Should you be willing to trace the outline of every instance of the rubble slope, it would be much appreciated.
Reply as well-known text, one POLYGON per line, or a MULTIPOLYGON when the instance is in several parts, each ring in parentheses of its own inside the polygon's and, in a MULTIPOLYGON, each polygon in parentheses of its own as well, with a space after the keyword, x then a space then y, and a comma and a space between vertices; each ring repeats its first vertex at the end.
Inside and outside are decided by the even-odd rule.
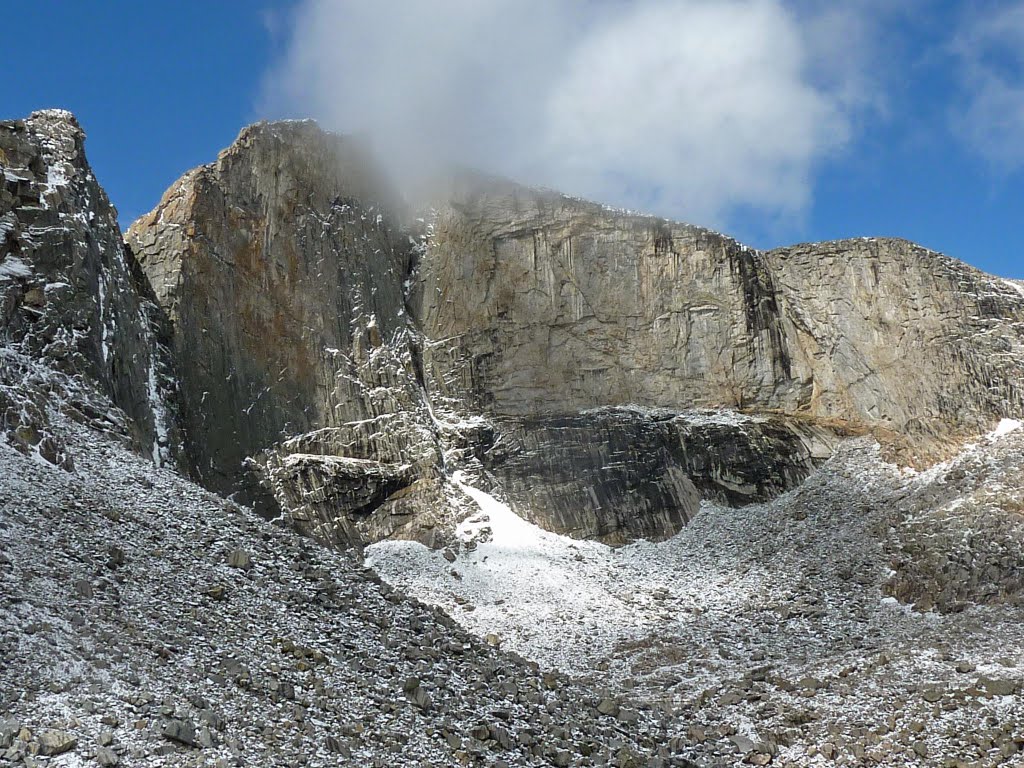
POLYGON ((411 765, 685 765, 683 758, 671 756, 666 722, 648 708, 637 708, 627 721, 600 712, 598 696, 554 671, 544 671, 465 632, 442 613, 391 589, 349 555, 333 552, 288 529, 276 526, 130 451, 125 433, 103 434, 62 416, 63 403, 88 400, 98 409, 105 398, 82 383, 43 369, 51 385, 50 418, 75 461, 71 472, 0 445, 0 691, 0 763, 50 766, 411 765))

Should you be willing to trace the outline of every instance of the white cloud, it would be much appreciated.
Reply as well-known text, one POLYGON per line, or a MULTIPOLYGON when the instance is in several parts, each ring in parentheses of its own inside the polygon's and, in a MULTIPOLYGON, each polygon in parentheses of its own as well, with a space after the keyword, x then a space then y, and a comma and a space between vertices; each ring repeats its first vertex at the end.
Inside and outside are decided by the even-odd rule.
POLYGON ((266 77, 266 112, 311 115, 333 130, 369 133, 401 179, 456 162, 614 204, 723 227, 737 210, 756 211, 768 218, 799 216, 809 205, 816 167, 850 140, 852 121, 869 103, 851 26, 833 11, 815 12, 776 0, 635 0, 629 4, 599 0, 374 0, 305 0, 296 15, 284 57, 266 77))
POLYGON ((953 117, 954 130, 971 150, 999 168, 1010 170, 1024 166, 1024 85, 1024 1, 1000 5, 997 10, 977 14, 966 22, 955 39, 953 48, 960 65, 961 100, 953 117))

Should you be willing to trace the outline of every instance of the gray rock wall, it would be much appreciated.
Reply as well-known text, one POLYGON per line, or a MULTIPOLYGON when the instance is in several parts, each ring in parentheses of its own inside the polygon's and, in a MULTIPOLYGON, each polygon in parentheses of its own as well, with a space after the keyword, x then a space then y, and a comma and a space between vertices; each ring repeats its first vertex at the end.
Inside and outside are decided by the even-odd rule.
POLYGON ((813 382, 809 412, 823 418, 837 417, 885 427, 899 433, 934 438, 977 435, 988 430, 1000 418, 1024 413, 1024 296, 1017 285, 990 276, 953 259, 902 240, 866 238, 795 246, 770 252, 765 257, 773 273, 794 373, 813 382))
POLYGON ((323 133, 309 122, 247 127, 214 164, 192 171, 172 187, 155 210, 132 225, 128 239, 171 322, 181 372, 181 408, 191 467, 209 487, 278 505, 300 529, 342 547, 399 535, 441 545, 466 501, 448 479, 460 469, 505 498, 523 515, 552 530, 617 543, 638 537, 665 538, 681 528, 704 497, 736 505, 769 498, 799 483, 831 452, 839 434, 871 430, 928 446, 975 433, 1022 409, 1024 298, 1019 288, 902 241, 843 241, 759 252, 711 231, 619 211, 491 179, 462 176, 421 221, 403 224, 363 145, 323 133), (694 408, 718 409, 721 419, 692 414, 694 408))
MULTIPOLYGON (((159 463, 172 461, 177 449, 177 431, 173 411, 173 372, 166 352, 162 312, 153 299, 131 253, 124 247, 115 210, 95 178, 84 154, 84 133, 71 113, 50 110, 31 114, 26 120, 0 122, 0 341, 5 349, 42 360, 60 371, 89 378, 131 418, 138 447, 159 463)), ((5 430, 17 448, 30 451, 43 437, 29 410, 9 402, 0 414, 5 430)), ((9 360, 3 378, 23 376, 9 360)))
MULTIPOLYGON (((406 412, 422 422, 425 412, 412 363, 403 292, 408 246, 406 236, 395 230, 387 199, 362 146, 349 139, 324 134, 311 123, 295 122, 247 127, 215 163, 189 172, 167 192, 156 209, 133 224, 127 237, 173 324, 176 355, 182 366, 181 399, 190 463, 207 487, 251 501, 262 497, 255 475, 243 471, 243 461, 288 438, 319 429, 359 427, 383 415, 406 412)), ((397 461, 409 450, 420 454, 420 432, 410 428, 374 440, 376 461, 397 461)), ((338 452, 359 438, 338 433, 338 452)))
POLYGON ((701 406, 739 407, 768 402, 793 412, 811 400, 811 381, 793 375, 772 277, 761 254, 714 232, 652 218, 618 214, 596 205, 519 187, 470 185, 437 213, 428 251, 418 272, 415 307, 424 335, 451 343, 428 348, 427 365, 450 392, 468 391, 478 403, 499 414, 567 413, 600 406, 635 404, 673 408, 701 406))
POLYGON ((425 336, 450 342, 428 348, 426 365, 451 392, 468 391, 479 406, 503 415, 570 413, 584 408, 632 404, 653 407, 718 407, 770 409, 934 439, 978 434, 1004 416, 1024 411, 1024 296, 1018 286, 902 240, 865 239, 803 245, 761 253, 709 231, 652 218, 626 215, 552 193, 472 179, 459 187, 435 216, 430 246, 419 269, 414 305, 425 336))
POLYGON ((725 411, 676 412, 633 408, 605 408, 564 416, 497 419, 500 437, 484 455, 483 464, 516 513, 550 530, 580 538, 596 539, 616 545, 638 538, 661 540, 677 533, 699 509, 702 498, 735 507, 770 499, 802 482, 820 462, 830 457, 839 438, 831 430, 790 419, 745 416, 725 411))

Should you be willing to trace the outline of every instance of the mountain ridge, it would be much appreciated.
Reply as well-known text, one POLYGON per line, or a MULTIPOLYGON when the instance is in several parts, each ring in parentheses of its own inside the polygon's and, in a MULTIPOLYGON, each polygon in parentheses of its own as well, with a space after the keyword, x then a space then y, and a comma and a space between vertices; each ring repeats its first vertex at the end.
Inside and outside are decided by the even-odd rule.
POLYGON ((249 131, 216 162, 190 173, 123 237, 84 156, 84 135, 68 112, 0 123, 0 605, 0 761, 29 766, 394 764, 687 768, 750 765, 1005 766, 1021 759, 1024 557, 1020 376, 1024 358, 1024 289, 900 240, 857 239, 758 252, 711 232, 526 191, 464 188, 413 226, 379 202, 362 147, 304 124, 249 131), (953 444, 957 455, 922 472, 889 462, 881 444, 903 442, 926 461, 953 444), (256 514, 228 496, 267 505, 256 514))
MULTIPOLYGON (((478 434, 455 436, 456 447, 446 448, 430 410, 451 409, 449 421, 497 417, 565 416, 601 406, 712 407, 759 410, 897 435, 910 442, 904 453, 924 461, 1020 410, 1022 393, 1011 383, 1020 369, 1022 305, 1007 285, 950 258, 900 239, 857 238, 761 251, 703 227, 607 210, 599 204, 474 173, 455 177, 421 222, 391 201, 399 199, 373 167, 365 145, 324 133, 312 122, 258 124, 242 130, 237 141, 202 171, 205 183, 222 186, 266 237, 262 255, 244 254, 216 235, 199 259, 218 257, 227 270, 268 258, 307 264, 323 256, 307 223, 302 234, 294 230, 296 221, 326 221, 340 198, 360 211, 358 224, 376 232, 354 231, 348 245, 330 244, 329 249, 362 248, 359 238, 387 236, 364 250, 363 265, 382 259, 390 276, 374 279, 371 295, 390 284, 388 309, 368 298, 365 289, 336 299, 351 328, 332 343, 368 379, 348 393, 309 395, 351 418, 323 415, 311 430, 379 417, 412 421, 412 445, 392 446, 378 457, 384 464, 421 466, 412 476, 383 468, 384 488, 408 488, 410 477, 435 505, 444 486, 445 451, 488 453, 478 434), (384 383, 372 350, 385 350, 390 368, 384 387, 405 406, 349 405, 384 383), (303 178, 314 159, 318 168, 308 180, 323 202, 316 205, 270 186, 278 177, 303 178), (894 366, 896 354, 933 373, 907 381, 894 366), (1011 360, 989 355, 988 341, 1017 350, 1011 360), (947 353, 925 349, 937 339, 951 346, 947 353), (940 304, 921 308, 912 293, 940 304), (824 351, 830 348, 843 359, 840 369, 824 351), (847 305, 842 319, 831 310, 847 305)), ((199 246, 176 244, 174 227, 161 224, 169 209, 160 207, 131 225, 128 238, 144 266, 199 246)), ((338 435, 339 445, 314 450, 377 461, 372 435, 338 435)), ((226 215, 200 202, 174 220, 177 227, 215 226, 226 215)), ((344 497, 348 490, 325 491, 334 482, 351 483, 325 467, 298 495, 344 497)), ((280 282, 282 312, 302 314, 305 300, 289 282, 296 265, 280 282)), ((241 452, 249 456, 270 449, 284 423, 271 423, 241 452)), ((687 506, 685 491, 672 490, 650 510, 687 506)), ((573 504, 594 507, 585 497, 572 494, 552 503, 553 518, 573 504)), ((282 504, 283 477, 264 476, 282 504)), ((329 377, 336 364, 321 360, 316 368, 329 377)), ((163 273, 150 274, 159 295, 163 273)), ((321 354, 313 344, 306 353, 311 361, 321 354)), ((486 460, 482 475, 496 476, 486 460)))
MULTIPOLYGON (((462 174, 420 222, 403 209, 361 140, 324 133, 312 120, 250 125, 211 163, 184 174, 155 208, 128 227, 121 269, 138 284, 120 293, 151 308, 146 327, 168 394, 120 396, 137 419, 140 400, 160 404, 176 421, 163 439, 195 477, 212 489, 258 504, 270 516, 284 511, 300 528, 342 547, 398 535, 443 546, 464 509, 452 499, 451 473, 459 469, 505 498, 521 515, 557 530, 614 542, 672 536, 698 509, 697 466, 716 466, 717 481, 698 480, 706 494, 739 483, 753 449, 765 473, 753 497, 733 496, 734 503, 760 500, 800 482, 845 434, 869 431, 903 447, 904 460, 924 463, 1023 410, 1024 294, 1013 284, 901 239, 857 238, 758 251, 707 228, 608 210, 601 205, 474 174, 462 174), (761 421, 719 432, 701 449, 688 440, 685 412, 696 407, 763 413, 779 430, 770 440, 761 421), (670 430, 651 421, 601 408, 668 408, 678 413, 670 430), (617 429, 633 430, 632 446, 601 447, 617 429), (583 485, 560 477, 575 467, 588 467, 583 485), (563 456, 561 470, 540 460, 546 454, 563 456), (575 433, 557 426, 566 418, 579 426, 575 433)), ((116 364, 123 377, 151 380, 155 374, 132 361, 116 364)), ((69 124, 79 146, 85 137, 70 114, 57 112, 36 119, 69 124)))

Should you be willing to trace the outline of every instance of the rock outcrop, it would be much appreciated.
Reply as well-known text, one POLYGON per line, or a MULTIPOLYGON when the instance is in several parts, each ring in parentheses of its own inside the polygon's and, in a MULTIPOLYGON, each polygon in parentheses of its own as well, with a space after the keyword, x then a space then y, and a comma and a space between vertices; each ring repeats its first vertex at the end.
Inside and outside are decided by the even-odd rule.
POLYGON ((683 412, 633 408, 596 409, 569 416, 496 420, 502 438, 483 455, 484 465, 515 513, 552 531, 617 545, 639 538, 659 540, 672 536, 696 514, 703 499, 736 506, 767 500, 802 482, 820 462, 830 457, 838 439, 832 430, 791 419, 746 416, 726 411, 683 412))
MULTIPOLYGON (((407 272, 408 238, 396 230, 387 196, 362 146, 350 139, 325 134, 308 121, 248 127, 213 164, 193 170, 170 188, 154 211, 133 224, 127 236, 173 326, 175 354, 181 365, 181 410, 189 462, 195 475, 209 488, 250 501, 262 499, 256 477, 242 470, 243 461, 286 439, 318 430, 320 451, 381 463, 414 465, 402 477, 428 477, 438 460, 413 362, 411 330, 404 311, 403 281, 407 272)), ((365 505, 362 489, 348 501, 355 511, 365 505)))
POLYGON ((283 509, 301 529, 340 546, 404 536, 439 546, 450 532, 465 497, 448 480, 455 470, 468 472, 522 515, 554 531, 612 542, 671 536, 705 498, 738 505, 766 499, 798 484, 833 448, 840 434, 872 431, 906 441, 919 453, 982 431, 1024 407, 1024 296, 1018 287, 901 240, 854 240, 759 252, 709 230, 631 214, 493 179, 462 176, 428 216, 406 223, 361 143, 295 122, 250 126, 213 164, 190 172, 170 189, 156 210, 133 224, 127 237, 173 326, 189 464, 206 486, 283 509), (715 409, 733 416, 693 419, 693 409, 715 409))
POLYGON ((428 250, 421 260, 413 302, 425 336, 449 342, 428 348, 424 364, 450 393, 468 392, 478 405, 505 415, 562 414, 595 407, 632 404, 667 408, 773 406, 795 412, 810 398, 810 384, 793 373, 772 275, 763 254, 707 230, 651 218, 619 214, 594 204, 511 185, 469 180, 435 216, 428 250))
POLYGON ((163 345, 166 339, 161 311, 149 294, 145 278, 124 245, 113 208, 84 156, 84 133, 71 113, 58 110, 38 111, 25 120, 0 122, 0 353, 0 427, 17 449, 66 465, 67 459, 49 436, 43 406, 13 394, 15 384, 32 379, 31 360, 41 360, 60 371, 92 380, 132 420, 134 439, 140 449, 160 464, 173 460, 178 442, 173 412, 173 374, 163 345))
POLYGON ((451 201, 436 213, 429 249, 421 261, 414 303, 424 335, 449 342, 428 347, 424 364, 451 393, 469 391, 478 405, 504 415, 561 414, 594 407, 631 404, 655 407, 720 407, 797 413, 932 439, 978 434, 1024 406, 1024 296, 1017 284, 993 278, 954 260, 901 240, 866 239, 810 244, 761 253, 706 229, 611 211, 596 205, 522 187, 475 181, 456 188, 451 201))
POLYGON ((1001 418, 1024 413, 1024 293, 1016 283, 991 277, 965 264, 903 240, 865 238, 782 248, 765 254, 777 289, 793 374, 812 383, 806 409, 816 417, 838 417, 926 439, 975 436, 991 429, 1001 418))

